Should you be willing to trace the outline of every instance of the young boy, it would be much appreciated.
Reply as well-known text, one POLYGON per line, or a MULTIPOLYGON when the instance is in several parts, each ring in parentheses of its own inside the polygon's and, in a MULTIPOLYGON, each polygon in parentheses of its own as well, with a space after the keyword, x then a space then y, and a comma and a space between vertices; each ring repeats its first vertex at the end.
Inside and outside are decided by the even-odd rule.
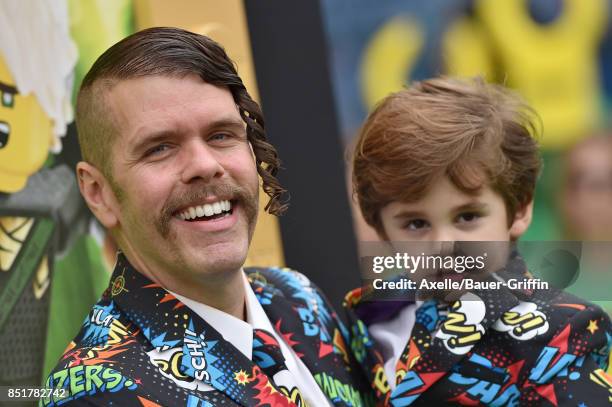
MULTIPOLYGON (((521 288, 502 284, 499 289, 485 289, 462 293, 460 299, 450 303, 437 299, 403 303, 364 300, 377 295, 372 288, 357 289, 348 294, 345 303, 353 331, 352 349, 370 379, 380 405, 471 405, 516 406, 607 405, 612 402, 611 379, 605 372, 612 336, 610 318, 596 306, 558 290, 521 288)), ((354 188, 363 216, 383 240, 397 242, 515 241, 525 232, 531 221, 534 190, 540 166, 532 111, 518 98, 500 86, 486 84, 480 79, 465 81, 447 78, 437 78, 418 83, 383 100, 369 116, 360 133, 353 157, 353 176, 354 188)), ((487 278, 492 281, 532 281, 520 256, 515 253, 504 258, 503 268, 487 278)))

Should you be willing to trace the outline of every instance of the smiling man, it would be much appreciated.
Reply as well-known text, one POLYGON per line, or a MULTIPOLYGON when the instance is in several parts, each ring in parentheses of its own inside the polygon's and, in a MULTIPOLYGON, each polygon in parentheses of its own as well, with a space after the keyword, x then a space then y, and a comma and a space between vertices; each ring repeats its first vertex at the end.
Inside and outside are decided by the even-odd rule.
POLYGON ((206 37, 173 28, 153 28, 136 33, 111 47, 95 63, 81 85, 77 106, 77 126, 84 161, 76 165, 79 185, 86 202, 99 221, 110 231, 120 249, 110 285, 46 382, 47 388, 58 389, 41 404, 128 405, 358 406, 368 404, 367 387, 344 343, 346 331, 320 292, 304 276, 294 271, 277 269, 242 269, 257 218, 259 181, 270 198, 266 210, 279 215, 285 208, 278 200, 283 191, 275 176, 279 163, 275 148, 266 141, 261 108, 251 99, 222 47, 206 37))

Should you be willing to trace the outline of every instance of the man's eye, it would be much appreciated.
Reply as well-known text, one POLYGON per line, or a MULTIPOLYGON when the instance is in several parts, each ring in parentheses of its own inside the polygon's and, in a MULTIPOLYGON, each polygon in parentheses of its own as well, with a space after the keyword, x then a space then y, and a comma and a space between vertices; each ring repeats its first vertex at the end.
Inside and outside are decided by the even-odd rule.
POLYGON ((215 133, 217 134, 213 134, 209 139, 211 141, 223 141, 229 139, 230 136, 228 134, 224 133, 215 133))
POLYGON ((145 156, 148 156, 157 155, 169 149, 170 147, 169 145, 165 144, 160 144, 146 151, 145 156))
POLYGON ((461 213, 457 218, 457 222, 460 223, 468 223, 473 222, 477 220, 481 217, 478 213, 472 212, 461 213))
POLYGON ((409 230, 417 230, 422 229, 428 226, 428 222, 426 220, 420 219, 409 220, 405 225, 405 228, 409 230))

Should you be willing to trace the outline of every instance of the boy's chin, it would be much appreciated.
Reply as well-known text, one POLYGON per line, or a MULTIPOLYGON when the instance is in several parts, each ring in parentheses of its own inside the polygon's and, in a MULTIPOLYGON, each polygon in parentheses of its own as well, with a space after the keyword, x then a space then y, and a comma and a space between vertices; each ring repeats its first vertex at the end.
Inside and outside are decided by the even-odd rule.
POLYGON ((417 295, 417 300, 421 301, 434 300, 451 304, 460 299, 460 297, 468 291, 464 290, 420 290, 417 295))

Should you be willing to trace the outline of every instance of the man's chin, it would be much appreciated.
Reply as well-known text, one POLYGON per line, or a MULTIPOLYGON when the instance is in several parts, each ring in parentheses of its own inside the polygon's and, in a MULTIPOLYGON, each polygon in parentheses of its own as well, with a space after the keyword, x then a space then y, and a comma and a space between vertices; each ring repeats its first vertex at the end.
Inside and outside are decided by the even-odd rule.
POLYGON ((231 273, 241 269, 246 261, 249 245, 249 232, 243 218, 238 218, 238 222, 230 229, 218 232, 207 233, 197 229, 186 228, 181 225, 175 225, 169 238, 169 242, 177 257, 184 266, 185 272, 194 276, 207 276, 211 278, 231 273))
POLYGON ((223 275, 240 270, 243 266, 247 256, 247 250, 230 247, 235 245, 219 243, 220 244, 210 245, 203 249, 198 250, 190 255, 186 253, 184 257, 186 265, 190 274, 212 277, 216 275, 223 275))

